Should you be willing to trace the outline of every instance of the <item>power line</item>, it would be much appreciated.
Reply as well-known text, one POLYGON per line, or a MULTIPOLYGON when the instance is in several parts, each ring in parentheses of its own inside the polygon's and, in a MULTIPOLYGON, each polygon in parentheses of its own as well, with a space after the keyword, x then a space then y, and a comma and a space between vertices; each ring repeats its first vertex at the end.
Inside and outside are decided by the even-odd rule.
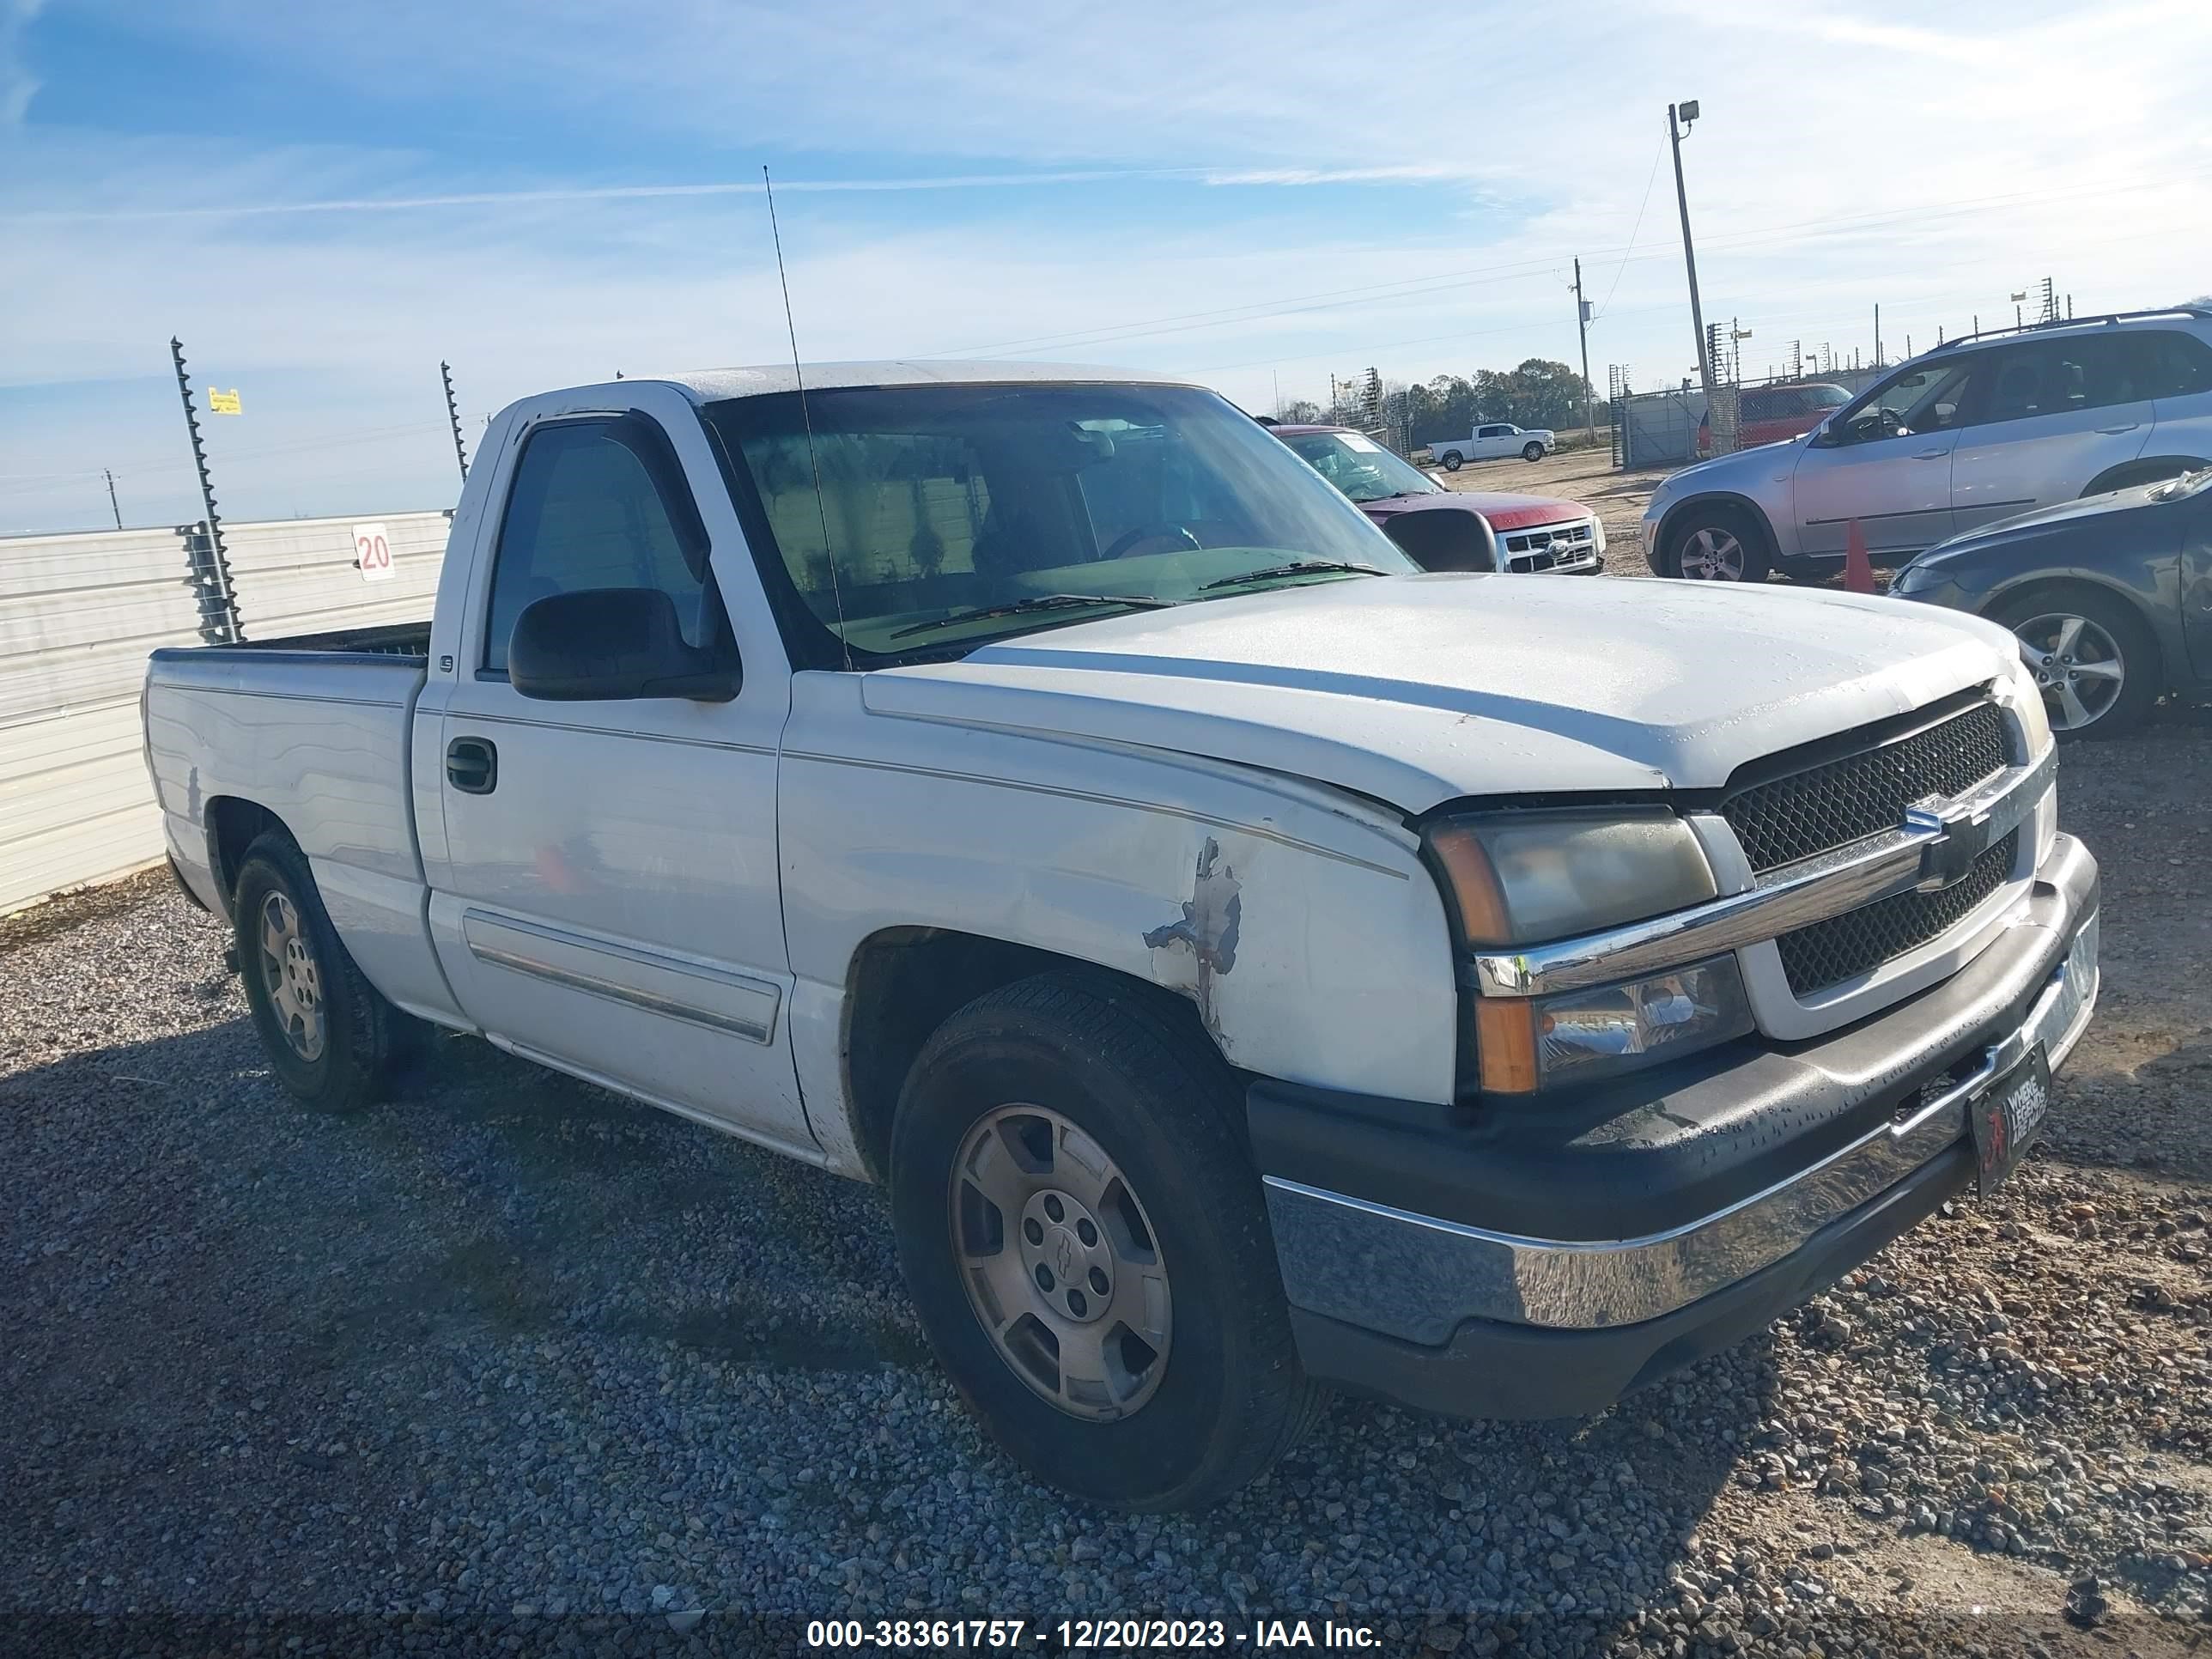
POLYGON ((1598 320, 1607 313, 1633 249, 1656 179, 1658 165, 1665 152, 1664 146, 1655 146, 1653 161, 1647 176, 1647 182, 1627 244, 1606 298, 1591 320, 1598 320))

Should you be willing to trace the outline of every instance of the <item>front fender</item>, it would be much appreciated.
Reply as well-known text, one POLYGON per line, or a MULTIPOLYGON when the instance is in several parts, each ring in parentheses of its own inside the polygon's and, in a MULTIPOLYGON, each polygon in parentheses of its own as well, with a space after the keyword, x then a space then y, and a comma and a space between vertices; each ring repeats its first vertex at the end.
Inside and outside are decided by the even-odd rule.
POLYGON ((865 714, 838 724, 842 744, 787 746, 781 784, 780 832, 787 933, 794 974, 793 1036, 808 1103, 844 1093, 830 1031, 840 1027, 849 964, 866 940, 888 928, 941 928, 1032 948, 1146 981, 1190 1000, 1222 1054, 1236 1066, 1285 1080, 1438 1103, 1451 1099, 1457 1050, 1457 1000, 1443 902, 1412 834, 1395 815, 1321 787, 1185 756, 865 714))

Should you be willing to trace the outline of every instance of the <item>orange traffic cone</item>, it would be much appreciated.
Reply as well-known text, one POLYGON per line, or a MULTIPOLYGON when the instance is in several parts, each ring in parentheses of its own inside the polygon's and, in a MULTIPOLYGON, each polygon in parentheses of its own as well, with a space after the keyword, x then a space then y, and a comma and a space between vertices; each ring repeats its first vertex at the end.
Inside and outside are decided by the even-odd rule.
POLYGON ((1846 558, 1844 567, 1844 587, 1848 592, 1870 595, 1875 591, 1872 569, 1863 531, 1858 520, 1853 519, 1848 523, 1846 558))

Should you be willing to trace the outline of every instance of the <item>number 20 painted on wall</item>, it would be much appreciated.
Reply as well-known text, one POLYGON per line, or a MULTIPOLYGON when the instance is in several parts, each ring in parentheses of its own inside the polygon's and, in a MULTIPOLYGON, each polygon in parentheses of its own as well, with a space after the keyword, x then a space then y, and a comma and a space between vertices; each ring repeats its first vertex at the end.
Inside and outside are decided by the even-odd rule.
POLYGON ((394 574, 389 542, 385 524, 380 522, 356 524, 353 527, 357 566, 364 580, 387 580, 394 574))

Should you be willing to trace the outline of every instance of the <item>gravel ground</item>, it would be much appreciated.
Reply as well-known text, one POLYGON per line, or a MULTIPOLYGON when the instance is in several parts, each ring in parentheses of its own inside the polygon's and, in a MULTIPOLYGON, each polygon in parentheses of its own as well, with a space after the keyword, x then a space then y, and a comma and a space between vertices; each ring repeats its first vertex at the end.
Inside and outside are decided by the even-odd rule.
POLYGON ((0 1608, 12 1653, 795 1651, 803 1615, 1069 1617, 1127 1613, 1349 1620, 1392 1653, 2151 1655, 2212 1649, 2212 989, 2206 981, 2212 757, 2199 717, 2175 717, 2138 739, 2067 752, 2064 817, 2106 859, 2106 1000, 2062 1085, 2054 1133, 1995 1205, 1960 1204, 1753 1343, 1583 1424, 1468 1425, 1342 1401, 1295 1460, 1231 1504, 1197 1519, 1106 1518, 1032 1486, 983 1442, 920 1343, 878 1194, 451 1038, 396 1102, 349 1121, 297 1110, 268 1078, 214 926, 154 878, 46 908, 0 929, 0 1144, 11 1199, 0 1214, 0 1391, 14 1419, 0 1448, 0 1608))

